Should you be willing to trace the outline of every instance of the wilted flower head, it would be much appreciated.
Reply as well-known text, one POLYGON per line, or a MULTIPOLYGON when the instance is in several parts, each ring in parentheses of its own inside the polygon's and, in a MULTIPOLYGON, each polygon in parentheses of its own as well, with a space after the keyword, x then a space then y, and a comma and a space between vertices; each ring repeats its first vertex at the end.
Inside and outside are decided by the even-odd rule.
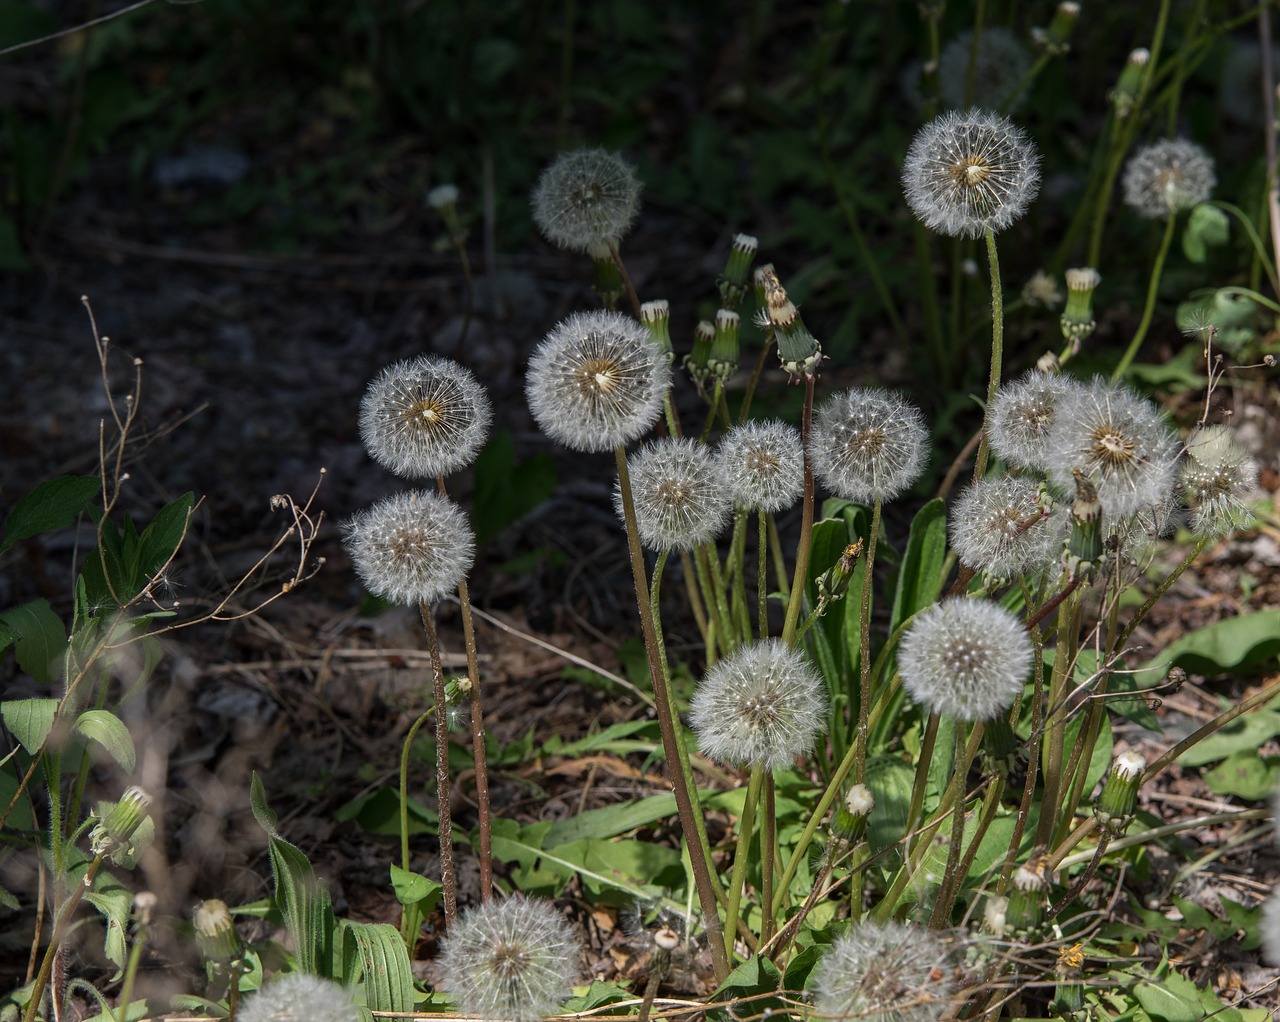
POLYGON ((831 492, 846 499, 863 503, 891 500, 914 482, 923 469, 926 457, 927 432, 922 412, 900 395, 877 388, 858 388, 836 394, 825 402, 815 414, 810 440, 810 451, 814 471, 831 492))
POLYGON ((803 449, 800 434, 792 427, 777 420, 759 421, 752 420, 731 428, 720 441, 717 458, 729 497, 736 507, 775 513, 790 507, 800 498, 803 488, 803 449))
POLYGON ((358 1022, 361 1016, 348 991, 333 981, 304 973, 292 973, 275 977, 257 992, 246 999, 237 1016, 240 1022, 358 1022))
POLYGON ((880 923, 865 920, 855 924, 849 932, 832 943, 810 976, 818 1017, 864 1022, 933 1022, 948 1015, 948 1000, 954 992, 953 970, 947 949, 937 934, 919 925, 895 921, 880 923))
POLYGON ((453 996, 461 1012, 488 1022, 532 1022, 556 1011, 569 995, 580 968, 581 943, 569 924, 548 901, 515 897, 502 901, 491 901, 468 908, 442 942, 439 964, 443 988, 453 996))
POLYGON ((493 412, 483 388, 468 370, 448 359, 422 355, 411 360, 397 362, 385 368, 370 384, 360 406, 360 430, 366 449, 374 460, 397 475, 410 478, 432 478, 450 473, 472 462, 486 439, 493 412))
POLYGON ((998 392, 988 415, 989 440, 992 448, 1008 464, 1016 468, 1044 470, 1049 458, 1048 441, 1057 410, 1063 399, 1081 386, 1075 379, 1057 374, 1047 374, 1032 370, 1013 381, 1005 383, 998 392))
POLYGON ((1152 219, 1167 219, 1178 212, 1189 209, 1208 199, 1217 181, 1212 158, 1202 147, 1186 139, 1165 139, 1138 150, 1127 162, 1122 179, 1124 201, 1142 216, 1152 219))
POLYGON ((585 452, 609 451, 643 435, 659 417, 670 378, 668 360, 648 330, 630 317, 613 311, 574 313, 554 327, 530 358, 525 389, 532 414, 545 434, 574 450, 585 452))
POLYGON ((919 613, 902 638, 897 661, 904 686, 915 702, 935 713, 965 721, 991 720, 1008 710, 1021 692, 1032 662, 1033 648, 1024 625, 1012 614, 993 600, 962 598, 950 598, 919 613))
POLYGON ((465 514, 451 501, 431 491, 410 491, 384 499, 352 517, 344 526, 344 545, 362 582, 370 593, 398 604, 432 603, 454 591, 473 563, 474 539, 465 514))
POLYGON ((949 516, 949 531, 952 545, 962 563, 996 578, 1008 578, 1037 571, 1050 562, 1060 541, 1045 514, 1034 482, 1015 476, 995 477, 988 475, 973 483, 956 498, 949 516))
POLYGON ((1171 493, 1176 467, 1177 441, 1154 404, 1126 388, 1097 378, 1092 383, 1075 388, 1059 403, 1048 441, 1048 466, 1052 480, 1069 493, 1074 487, 1073 469, 1080 471, 1095 485, 1106 522, 1159 503, 1171 493))
MULTIPOLYGON (((1031 60, 1028 50, 1012 32, 1002 27, 985 27, 978 39, 977 53, 973 55, 973 31, 963 31, 943 47, 938 60, 938 86, 940 98, 950 108, 976 107, 990 109, 1004 108, 1030 68, 1031 60), (973 94, 966 99, 971 55, 974 59, 973 94)), ((1019 95, 1014 101, 1017 106, 1023 97, 1019 95)))
POLYGON ((827 704, 826 689, 819 675, 801 652, 774 638, 746 645, 715 664, 698 685, 690 707, 690 721, 702 751, 714 761, 735 766, 760 765, 771 772, 789 764, 797 757, 809 751, 826 724, 827 704))
POLYGON ((944 235, 978 237, 988 230, 1001 232, 1022 216, 1039 191, 1038 153, 1024 132, 1007 118, 985 110, 973 109, 962 112, 950 111, 927 123, 916 135, 906 155, 902 177, 906 198, 916 216, 928 227, 944 235))
MULTIPOLYGON (((667 437, 649 442, 628 458, 628 468, 635 509, 637 527, 642 544, 651 550, 689 549, 713 540, 724 527, 731 508, 723 481, 708 448, 692 439, 667 437)), ((619 516, 623 516, 621 490, 615 490, 615 503, 619 516)))
POLYGON ((536 224, 547 240, 559 247, 594 254, 617 243, 630 227, 638 214, 641 185, 632 166, 619 155, 599 149, 577 149, 560 154, 542 173, 532 195, 532 214, 536 224))
POLYGON ((1251 527, 1255 517, 1245 502, 1256 488, 1258 471, 1256 463, 1228 427, 1221 425, 1207 425, 1196 431, 1186 442, 1186 458, 1182 468, 1182 479, 1191 513, 1191 527, 1196 534, 1214 537, 1221 536, 1251 527))

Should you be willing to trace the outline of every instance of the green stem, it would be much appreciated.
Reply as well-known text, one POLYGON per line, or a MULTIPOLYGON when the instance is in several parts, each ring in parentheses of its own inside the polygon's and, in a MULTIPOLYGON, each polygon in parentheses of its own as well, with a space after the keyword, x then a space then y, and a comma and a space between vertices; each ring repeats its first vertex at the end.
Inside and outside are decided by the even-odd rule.
POLYGON ((768 636, 768 599, 767 572, 768 534, 766 512, 760 509, 757 513, 758 529, 757 571, 758 633, 759 638, 763 639, 768 636))
POLYGON ((1164 264, 1170 248, 1177 217, 1172 211, 1168 218, 1153 268, 1150 277, 1143 314, 1139 326, 1111 377, 1111 383, 1115 384, 1122 380, 1133 361, 1147 333, 1153 318, 1159 284, 1164 264))
MULTIPOLYGON (((737 928, 750 844, 753 831, 756 805, 759 800, 764 772, 763 764, 756 762, 752 767, 742 814, 739 821, 738 836, 728 894, 729 901, 725 926, 726 953, 732 963, 734 938, 737 928)), ((766 868, 762 862, 762 869, 766 868)))
MULTIPOLYGON (((56 918, 49 945, 42 961, 40 969, 32 985, 23 1022, 34 1022, 52 973, 54 961, 61 947, 73 915, 85 895, 91 888, 97 873, 105 860, 107 853, 98 853, 90 863, 82 881, 73 885, 56 918)), ((55 1005, 54 1017, 60 1014, 55 1005)))
MULTIPOLYGON (((994 232, 988 227, 985 235, 989 266, 992 303, 992 335, 991 356, 986 404, 986 416, 990 415, 1000 383, 1002 373, 1004 316, 1003 307, 1003 293, 998 254, 994 232)), ((989 427, 985 422, 976 457, 974 480, 979 480, 985 474, 989 453, 989 427)))
MULTIPOLYGON (((411 861, 409 841, 408 781, 409 763, 412 746, 419 730, 432 715, 435 709, 434 704, 431 708, 423 712, 410 728, 402 745, 399 774, 399 809, 401 868, 408 872, 411 868, 411 861)), ((416 910, 407 905, 402 909, 401 920, 402 934, 411 950, 414 946, 416 926, 413 921, 416 910)))
POLYGON ((419 607, 432 666, 436 749, 436 772, 438 828, 441 873, 446 929, 452 929, 457 916, 457 886, 452 834, 448 748, 449 740, 444 675, 438 640, 430 606, 423 600, 419 607))
POLYGON ((814 512, 814 484, 812 460, 809 452, 814 394, 814 375, 807 374, 804 378, 805 391, 802 420, 803 464, 803 477, 804 481, 801 528, 792 583, 790 587, 782 640, 789 645, 794 642, 805 591, 811 550, 814 512))
POLYGON ((867 542, 860 600, 858 727, 855 746, 858 751, 854 774, 854 783, 865 783, 867 746, 869 735, 869 721, 870 709, 873 698, 873 681, 870 647, 871 615, 871 597, 873 586, 873 573, 882 508, 881 500, 874 503, 867 542))

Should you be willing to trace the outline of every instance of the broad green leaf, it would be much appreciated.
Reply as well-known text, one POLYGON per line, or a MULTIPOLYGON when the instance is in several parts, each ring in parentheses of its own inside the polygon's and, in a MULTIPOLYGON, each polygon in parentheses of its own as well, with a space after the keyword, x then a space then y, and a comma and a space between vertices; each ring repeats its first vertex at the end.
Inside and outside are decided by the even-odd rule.
POLYGON ((1254 711, 1235 718, 1209 736, 1205 737, 1179 756, 1178 762, 1185 765, 1198 766, 1228 757, 1238 751, 1256 749, 1269 739, 1280 734, 1280 711, 1268 708, 1260 708, 1254 711))
POLYGON ((614 983, 594 979, 585 993, 570 998, 560 1007, 563 1014, 586 1013, 613 1003, 632 1000, 635 996, 634 992, 614 983))
POLYGON ((132 773, 136 760, 134 744, 130 733, 122 721, 109 711, 100 709, 90 709, 83 712, 76 721, 75 729, 78 733, 102 746, 126 773, 132 773))
MULTIPOLYGON (((354 820, 372 834, 399 837, 400 831, 399 796, 397 790, 385 786, 366 793, 342 805, 335 813, 335 818, 340 822, 354 820)), ((408 802, 408 829, 410 835, 425 834, 434 834, 438 832, 437 811, 416 799, 410 798, 408 802)))
POLYGON ((867 762, 867 784, 875 798, 875 809, 868 821, 867 841, 874 854, 893 845, 903 837, 909 809, 914 772, 905 762, 894 757, 870 757, 867 762))
POLYGON ((63 658, 66 652, 68 640, 65 626, 47 600, 39 599, 0 614, 0 623, 16 635, 15 656, 19 667, 43 684, 51 684, 61 675, 63 658))
MULTIPOLYGON (((12 832, 30 832, 37 829, 30 799, 24 797, 15 802, 4 828, 12 832)), ((7 806, 13 801, 14 795, 18 793, 20 784, 16 763, 10 762, 0 769, 0 807, 7 806)))
POLYGON ((943 572, 947 544, 945 503, 935 498, 924 505, 916 514, 912 522, 906 550, 899 570, 890 627, 890 633, 907 619, 936 600, 944 583, 943 572))
POLYGON ((1276 790, 1276 783, 1280 776, 1280 757, 1267 757, 1263 760, 1254 749, 1242 749, 1205 773, 1203 778, 1213 792, 1219 795, 1233 795, 1252 801, 1264 800, 1276 790))
POLYGON ((58 700, 50 698, 32 698, 0 702, 0 713, 8 730, 14 735, 25 750, 32 755, 38 753, 52 729, 57 714, 58 700))
POLYGON ((85 895, 85 900, 99 910, 107 924, 104 946, 106 957, 118 966, 123 967, 127 953, 126 938, 134 895, 105 870, 100 870, 94 879, 92 887, 85 895))
MULTIPOLYGON (((1197 630, 1173 642, 1145 665, 1141 670, 1155 672, 1160 678, 1173 666, 1180 666, 1190 672, 1205 675, 1214 675, 1244 666, 1266 663, 1280 653, 1280 609, 1268 609, 1221 620, 1197 630)), ((1147 678, 1143 678, 1146 685, 1153 682, 1147 678)))
POLYGON ((1171 973, 1158 983, 1139 983, 1133 989, 1134 996, 1152 1018, 1166 1022, 1200 1022, 1205 1016, 1199 997, 1193 984, 1175 973, 1171 973))
POLYGON ((775 1012, 786 1012, 786 1006, 778 997, 768 996, 779 991, 782 980, 777 966, 767 957, 755 956, 736 967, 712 995, 710 1008, 716 1002, 734 1002, 733 1007, 727 1010, 711 1008, 708 1012, 708 1018, 723 1020, 766 1017, 775 1012))
POLYGON ((64 476, 40 484, 17 503, 7 518, 5 538, 0 544, 1 555, 19 541, 46 532, 67 527, 88 507, 101 490, 101 480, 96 476, 64 476))
POLYGON ((1184 253, 1191 262, 1202 263, 1207 257, 1207 248, 1220 246, 1229 240, 1229 219, 1226 213, 1209 203, 1200 203, 1192 209, 1182 236, 1182 245, 1184 253))
POLYGON ((527 460, 516 463, 514 442, 509 431, 497 431, 477 458, 474 467, 475 490, 473 502, 472 521, 478 543, 485 543, 509 525, 533 511, 551 496, 557 481, 554 459, 545 453, 536 454, 527 460))
MULTIPOLYGON (((373 924, 343 920, 340 925, 345 958, 349 957, 349 944, 354 944, 367 1007, 373 1011, 409 1013, 414 1011, 414 990, 412 969, 403 939, 395 927, 387 923, 373 924)), ((349 983, 356 978, 349 973, 345 978, 349 983)))
POLYGON ((563 820, 552 823, 545 837, 546 846, 552 847, 572 841, 589 838, 604 839, 624 834, 642 826, 675 816, 678 810, 673 794, 662 794, 592 810, 588 810, 563 820))
POLYGON ((403 905, 421 905, 424 914, 429 914, 443 891, 442 885, 422 875, 392 864, 390 868, 391 883, 397 899, 403 905))
POLYGON ((573 758, 598 752, 610 752, 623 755, 635 752, 648 752, 655 748, 660 740, 656 722, 651 720, 620 721, 601 731, 574 742, 564 743, 559 735, 554 735, 544 743, 543 750, 545 755, 556 755, 573 758), (632 736, 646 731, 650 737, 642 740, 629 740, 632 736))
POLYGON ((188 492, 162 509, 139 537, 137 549, 137 562, 134 574, 141 585, 146 585, 158 570, 164 566, 175 554, 186 533, 190 513, 195 503, 194 493, 188 492))

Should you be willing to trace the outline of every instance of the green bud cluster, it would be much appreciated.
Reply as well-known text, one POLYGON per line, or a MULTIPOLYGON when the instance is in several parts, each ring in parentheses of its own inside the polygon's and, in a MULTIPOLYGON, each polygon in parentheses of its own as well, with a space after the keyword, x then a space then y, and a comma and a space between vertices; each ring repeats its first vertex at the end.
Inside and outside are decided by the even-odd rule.
POLYGON ((1092 308, 1093 293, 1101 281, 1101 276, 1094 268, 1088 267, 1067 270, 1065 274, 1068 290, 1067 304, 1060 318, 1060 324, 1063 336, 1068 346, 1068 357, 1078 353, 1081 345, 1093 332, 1096 326, 1092 308))

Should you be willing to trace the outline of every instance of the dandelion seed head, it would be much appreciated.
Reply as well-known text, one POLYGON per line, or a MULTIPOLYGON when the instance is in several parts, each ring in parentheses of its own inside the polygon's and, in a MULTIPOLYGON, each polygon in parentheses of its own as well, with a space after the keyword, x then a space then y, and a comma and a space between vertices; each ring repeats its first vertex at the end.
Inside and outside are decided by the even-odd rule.
POLYGON ((1014 476, 996 477, 986 476, 971 485, 956 498, 949 516, 949 530, 952 546, 962 563, 995 578, 1010 578, 1034 572, 1045 567, 1055 557, 1060 540, 1041 506, 1036 484, 1028 479, 1014 476))
POLYGON ((585 148, 563 152, 543 171, 531 196, 532 216, 542 234, 554 245, 571 250, 592 253, 616 244, 625 235, 638 215, 641 186, 633 167, 619 155, 600 149, 585 148))
POLYGON ((832 943, 815 968, 811 978, 815 1007, 819 1016, 871 1022, 935 1022, 946 1015, 954 988, 954 973, 948 950, 939 935, 918 925, 894 921, 879 924, 866 919, 854 925, 849 932, 832 943))
POLYGON ((815 473, 833 494, 846 499, 864 503, 891 500, 912 484, 923 470, 927 452, 927 430, 922 412, 900 395, 876 388, 849 389, 830 398, 815 413, 810 440, 810 452, 815 473))
MULTIPOLYGON (((721 474, 708 448, 692 439, 667 437, 651 441, 628 458, 628 468, 635 509, 637 528, 642 544, 650 550, 690 549, 713 540, 725 526, 732 507, 721 474)), ((621 519, 623 515, 621 491, 615 488, 615 507, 621 519)))
POLYGON ((747 509, 776 513, 793 505, 803 493, 803 450, 801 438, 797 430, 781 421, 756 421, 752 420, 731 428, 721 440, 716 456, 729 497, 735 506, 747 509))
POLYGON ((1256 521, 1247 501, 1257 488, 1258 470, 1256 462, 1239 442, 1230 428, 1222 425, 1206 425, 1197 430, 1186 442, 1186 458, 1182 465, 1182 481, 1190 511, 1190 526, 1197 535, 1219 537, 1250 528, 1256 521))
POLYGON ((1001 387, 992 405, 988 419, 989 438, 992 449, 1012 467, 1042 471, 1049 460, 1049 439, 1059 405, 1065 397, 1081 386, 1074 379, 1057 374, 1046 374, 1033 370, 1001 387))
POLYGON ((352 517, 343 527, 343 540, 358 575, 368 592, 398 604, 432 603, 454 591, 474 561, 474 539, 465 514, 453 502, 430 491, 411 491, 383 499, 352 517))
POLYGON ((353 1003, 350 993, 335 982, 305 973, 292 973, 275 977, 254 994, 246 999, 237 1017, 243 1022, 357 1022, 361 1017, 360 1011, 353 1003))
POLYGON ((1165 220, 1177 213, 1191 208, 1208 199, 1217 182, 1213 159, 1202 147, 1186 139, 1164 139, 1138 150, 1127 162, 1122 177, 1124 201, 1144 218, 1165 220))
MULTIPOLYGON (((988 109, 1002 109, 1011 98, 1014 88, 1020 85, 1031 64, 1029 51, 1013 32, 998 26, 985 27, 979 38, 974 64, 972 97, 966 102, 974 32, 968 30, 960 33, 943 47, 938 60, 938 89, 940 98, 946 106, 957 109, 970 106, 988 109)), ((1016 98, 1014 107, 1022 105, 1025 98, 1025 91, 1016 98)))

